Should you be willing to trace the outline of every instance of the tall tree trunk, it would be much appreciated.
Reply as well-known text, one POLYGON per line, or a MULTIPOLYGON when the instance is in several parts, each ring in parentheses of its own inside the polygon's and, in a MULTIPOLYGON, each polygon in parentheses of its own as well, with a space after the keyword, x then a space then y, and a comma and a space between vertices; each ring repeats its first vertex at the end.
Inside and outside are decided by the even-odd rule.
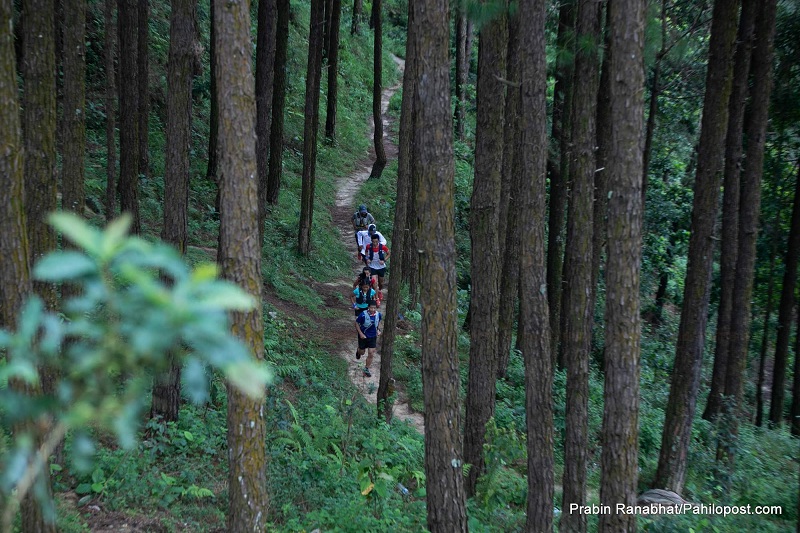
MULTIPOLYGON (((593 188, 595 171, 596 119, 598 82, 600 15, 600 4, 594 0, 579 0, 577 9, 576 38, 583 45, 576 49, 575 78, 581 81, 574 87, 572 133, 574 163, 572 187, 567 226, 567 241, 564 279, 565 283, 563 349, 565 366, 567 370, 563 490, 563 509, 569 509, 570 504, 586 505, 586 473, 588 426, 589 360, 593 311, 591 304, 593 208, 593 188)), ((563 513, 560 524, 561 531, 586 532, 586 515, 581 513, 563 513)))
MULTIPOLYGON (((218 128, 218 106, 216 66, 216 28, 213 14, 217 0, 210 0, 210 10, 212 14, 210 22, 210 41, 209 45, 210 61, 210 101, 208 161, 206 177, 218 184, 218 165, 217 150, 218 128)), ((219 213, 219 189, 215 203, 215 208, 219 213)))
POLYGON ((273 88, 272 117, 270 137, 269 162, 269 171, 267 187, 267 200, 270 204, 277 205, 280 188, 282 173, 284 123, 284 115, 286 96, 286 71, 288 43, 290 0, 277 0, 277 17, 276 40, 273 88))
POLYGON ((117 97, 115 80, 116 76, 115 62, 116 30, 114 22, 114 14, 115 0, 104 0, 104 60, 105 94, 104 102, 106 118, 106 179, 105 216, 107 223, 114 218, 117 198, 116 167, 117 155, 115 137, 115 104, 117 97))
POLYGON ((311 6, 309 46, 306 81, 304 134, 301 209, 298 237, 298 248, 302 256, 309 256, 311 244, 311 231, 313 220, 313 212, 317 145, 317 135, 319 119, 319 97, 321 69, 322 29, 324 23, 323 12, 323 0, 312 0, 311 6))
POLYGON ((126 83, 120 83, 119 98, 120 128, 120 173, 118 183, 121 211, 129 213, 132 217, 132 233, 137 234, 141 233, 141 224, 139 206, 139 148, 138 105, 137 32, 138 20, 136 0, 118 0, 119 72, 119 79, 126 83))
MULTIPOLYGON (((765 366, 769 342, 769 325, 772 313, 774 288, 775 282, 774 277, 777 252, 777 239, 773 237, 773 243, 771 247, 766 303, 764 314, 764 320, 762 330, 761 346, 759 356, 758 376, 756 390, 756 414, 755 423, 757 427, 763 426, 763 389, 765 377, 765 366)), ((776 224, 781 220, 777 217, 776 224)))
POLYGON ((735 453, 735 442, 738 437, 738 412, 742 403, 743 378, 747 360, 751 314, 751 302, 761 195, 761 180, 763 172, 764 149, 768 120, 769 103, 772 85, 772 71, 776 10, 776 0, 764 0, 760 5, 755 28, 755 37, 751 68, 753 83, 751 90, 751 104, 745 127, 745 133, 748 140, 745 156, 745 166, 741 181, 741 198, 747 198, 740 205, 737 262, 732 307, 728 369, 726 373, 725 394, 731 401, 724 403, 722 412, 731 423, 729 438, 719 446, 729 468, 733 464, 735 453))
POLYGON ((255 74, 256 82, 256 131, 257 139, 256 152, 258 179, 258 207, 259 247, 263 246, 268 198, 269 166, 269 159, 271 124, 271 111, 273 100, 273 86, 276 44, 276 0, 258 0, 258 19, 255 74))
POLYGON ((790 413, 791 425, 791 434, 794 436, 800 436, 800 346, 800 312, 797 315, 797 323, 795 329, 795 354, 793 372, 792 401, 790 413))
MULTIPOLYGON (((592 279, 590 289, 591 308, 593 313, 596 305, 597 291, 604 248, 606 243, 607 213, 608 194, 607 189, 608 164, 611 151, 611 83, 610 68, 611 58, 610 35, 611 5, 613 0, 605 0, 605 29, 603 57, 598 92, 596 133, 597 139, 596 164, 597 169, 594 179, 593 235, 592 240, 592 279)), ((598 367, 604 370, 604 361, 600 358, 598 367)), ((593 341, 593 346, 600 355, 604 351, 595 346, 593 341)), ((595 323, 596 328, 592 332, 597 331, 603 325, 595 323)))
POLYGON ((416 243, 421 252, 421 286, 420 297, 422 308, 422 372, 425 409, 425 469, 427 481, 427 527, 433 533, 467 531, 466 506, 462 472, 462 464, 459 363, 456 346, 458 333, 456 292, 454 198, 454 163, 448 51, 449 47, 448 6, 446 0, 420 0, 413 3, 412 9, 417 31, 413 32, 415 50, 419 61, 415 70, 417 78, 415 99, 420 106, 415 114, 414 139, 418 146, 419 187, 416 192, 418 205, 417 232, 434 233, 438 238, 421 240, 416 243))
MULTIPOLYGON (((221 191, 220 241, 219 254, 223 277, 237 284, 255 299, 256 305, 251 311, 233 313, 233 331, 251 351, 255 359, 263 360, 263 325, 261 319, 261 247, 257 241, 258 229, 257 182, 250 177, 256 175, 255 132, 256 105, 250 53, 242 54, 242 50, 250 50, 250 4, 246 1, 237 3, 219 3, 215 5, 218 86, 221 90, 219 102, 219 164, 221 191)), ((264 400, 247 397, 233 387, 228 387, 229 505, 226 530, 235 533, 266 530, 269 504, 267 495, 264 400)))
POLYGON ((667 27, 666 0, 662 0, 660 20, 661 24, 661 47, 655 58, 650 95, 648 117, 646 128, 643 159, 642 202, 643 207, 645 205, 650 163, 652 148, 652 141, 654 133, 658 111, 658 98, 661 92, 660 79, 661 70, 663 59, 666 53, 667 41, 667 27))
POLYGON ((541 0, 525 0, 520 2, 519 57, 521 88, 519 150, 522 154, 519 199, 519 215, 520 323, 521 349, 525 363, 528 467, 528 488, 526 532, 552 531, 554 481, 552 381, 553 380, 547 296, 542 289, 545 283, 544 234, 543 220, 545 211, 545 170, 547 155, 546 116, 545 2, 541 0))
MULTIPOLYGON (((64 21, 62 26, 64 47, 63 65, 64 95, 62 126, 63 143, 62 156, 63 163, 62 180, 62 210, 74 211, 80 216, 84 216, 85 194, 84 184, 85 136, 85 93, 86 61, 85 54, 86 0, 65 0, 64 21)), ((62 295, 64 299, 74 294, 72 285, 66 283, 62 288, 62 295)))
POLYGON ((465 96, 464 92, 468 73, 468 68, 469 64, 466 58, 466 41, 467 19, 464 5, 459 1, 456 6, 455 39, 455 66, 456 70, 455 77, 455 129, 458 140, 464 141, 465 96))
MULTIPOLYGON (((12 19, 13 5, 12 0, 0 0, 0 125, 0 143, 4 148, 0 152, 0 187, 4 195, 4 201, 0 202, 0 255, 3 259, 2 278, 0 285, 0 327, 13 330, 17 327, 19 314, 27 297, 31 291, 28 238, 26 229, 23 182, 24 153, 20 127, 20 109, 17 95, 18 91, 12 19)), ((55 524, 45 518, 36 499, 30 495, 22 501, 22 533, 44 532, 56 532, 55 524)), ((49 24, 49 31, 44 29, 51 44, 50 51, 52 55, 52 2, 49 11, 36 13, 41 17, 27 16, 25 33, 29 24, 36 28, 35 18, 42 18, 40 29, 49 24)), ((45 485, 49 495, 50 487, 48 470, 44 468, 45 485)), ((53 88, 44 86, 42 90, 50 90, 49 97, 54 99, 53 88)), ((25 50, 25 63, 34 60, 25 50)), ((28 40, 23 46, 28 47, 28 40)), ((54 68, 51 77, 55 75, 54 68)))
MULTIPOLYGON (((170 44, 167 71, 168 92, 167 97, 166 158, 165 167, 163 240, 175 246, 181 254, 185 254, 187 245, 187 224, 189 189, 189 160, 191 137, 193 48, 195 33, 195 16, 196 0, 171 0, 170 29, 170 44)), ((152 395, 151 418, 159 416, 166 421, 176 421, 179 415, 180 403, 180 380, 181 368, 171 356, 169 371, 156 376, 152 395)))
MULTIPOLYGON (((332 0, 332 4, 331 22, 329 39, 327 87, 327 106, 325 132, 326 137, 331 140, 335 140, 336 134, 336 119, 338 103, 338 79, 340 28, 341 22, 341 0, 332 0)), ((395 245, 393 248, 397 254, 395 245)))
MULTIPOLYGON (((600 502, 611 505, 618 503, 633 505, 636 500, 638 468, 638 441, 640 322, 639 286, 641 262, 641 233, 643 214, 641 199, 644 73, 643 49, 645 17, 645 2, 641 0, 614 0, 611 6, 611 94, 611 147, 608 170, 608 254, 606 276, 606 339, 604 405, 602 440, 600 502)), ((631 514, 605 514, 600 517, 599 531, 636 531, 636 516, 631 514)))
MULTIPOLYGON (((575 27, 575 1, 570 1, 560 4, 557 47, 560 58, 557 65, 555 91, 552 122, 552 137, 559 145, 559 164, 552 163, 547 166, 550 173, 550 190, 547 243, 547 289, 550 318, 550 329, 552 340, 552 357, 558 357, 560 353, 558 347, 561 336, 562 277, 564 253, 564 216, 566 211, 571 152, 571 112, 572 102, 574 66, 571 60, 575 47, 574 31, 575 27)), ((563 361, 559 360, 559 366, 563 366, 563 361)))
POLYGON ((717 213, 721 169, 732 77, 732 62, 737 23, 738 0, 716 0, 713 11, 705 94, 695 184, 686 279, 673 373, 662 438, 659 462, 654 486, 681 493, 685 478, 687 457, 702 366, 702 356, 705 340, 714 245, 712 240, 717 213))
POLYGON ((352 12, 351 31, 351 35, 354 35, 360 33, 360 26, 361 20, 363 16, 363 0, 354 0, 353 8, 352 12))
POLYGON ((734 78, 728 111, 729 115, 725 146, 725 164, 723 182, 724 189, 720 251, 720 299, 717 316, 716 341, 710 391, 705 409, 702 416, 707 420, 713 420, 721 411, 728 357, 732 306, 732 297, 736 265, 739 203, 740 199, 740 176, 743 145, 742 140, 744 112, 746 105, 757 1, 753 0, 743 0, 741 10, 734 63, 734 78))
POLYGON ((374 163, 370 174, 370 178, 379 178, 387 162, 383 139, 383 126, 381 109, 382 89, 382 7, 381 0, 373 0, 372 21, 374 28, 373 76, 373 113, 374 135, 374 147, 376 155, 376 159, 374 163))
POLYGON ((788 243, 784 264, 785 268, 780 297, 773 376, 769 416, 769 420, 772 425, 780 426, 783 421, 786 371, 792 317, 795 301, 795 289, 797 277, 798 259, 800 252, 800 166, 799 168, 796 184, 788 243))
MULTIPOLYGON (((521 96, 519 86, 520 81, 518 56, 519 48, 519 14, 509 14, 508 31, 506 79, 512 84, 507 87, 504 115, 504 130, 499 229, 499 242, 503 250, 512 250, 518 243, 518 223, 520 179, 521 152, 517 150, 519 131, 520 100, 521 96)), ((503 253, 502 258, 500 278, 500 303, 498 321, 498 351, 497 378, 505 377, 510 357, 514 317, 518 293, 519 277, 518 263, 515 254, 503 253)))
POLYGON ((149 0, 138 0, 137 5, 138 21, 137 54, 138 112, 138 139, 139 161, 138 166, 139 174, 146 179, 150 177, 149 160, 149 119, 150 105, 149 82, 149 21, 150 15, 149 0))
POLYGON ((408 14, 408 34, 406 38, 406 48, 398 147, 397 195, 395 205, 392 246, 396 258, 388 284, 388 294, 385 312, 381 356, 380 380, 377 395, 378 416, 389 422, 392 416, 392 400, 389 389, 393 379, 392 364, 402 281, 404 264, 402 258, 408 245, 408 216, 409 204, 412 200, 410 192, 414 136, 413 123, 416 106, 414 101, 416 78, 416 61, 413 43, 416 38, 414 34, 416 25, 414 19, 413 9, 409 5, 408 14))
POLYGON ((498 335, 500 274, 499 210, 503 156, 503 117, 505 100, 502 80, 506 72, 507 38, 507 21, 505 16, 499 16, 481 27, 479 45, 475 161, 475 172, 470 212, 471 260, 472 289, 470 296, 470 349, 464 436, 464 461, 472 466, 466 478, 466 493, 473 496, 478 478, 485 469, 484 459, 485 425, 494 414, 498 355, 497 350, 498 335))

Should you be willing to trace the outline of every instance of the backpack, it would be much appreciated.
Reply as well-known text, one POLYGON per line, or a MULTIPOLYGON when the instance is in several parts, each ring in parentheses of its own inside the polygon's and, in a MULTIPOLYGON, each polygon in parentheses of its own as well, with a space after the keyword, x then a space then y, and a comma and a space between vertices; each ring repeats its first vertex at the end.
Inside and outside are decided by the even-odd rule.
POLYGON ((359 294, 356 298, 356 304, 368 304, 371 300, 371 295, 374 291, 371 287, 366 294, 359 288, 357 289, 359 294))
POLYGON ((362 316, 364 316, 364 321, 361 327, 363 332, 365 332, 374 326, 377 332, 377 328, 381 319, 381 313, 375 313, 374 317, 369 315, 369 312, 366 310, 362 312, 362 316))
POLYGON ((362 216, 360 213, 356 212, 353 216, 353 219, 358 227, 363 227, 367 226, 369 219, 369 213, 366 214, 362 216))
MULTIPOLYGON (((379 243, 378 248, 379 261, 384 261, 385 259, 385 255, 384 251, 385 247, 379 243)), ((370 244, 368 248, 369 260, 372 261, 374 260, 374 253, 375 251, 372 244, 370 244)))

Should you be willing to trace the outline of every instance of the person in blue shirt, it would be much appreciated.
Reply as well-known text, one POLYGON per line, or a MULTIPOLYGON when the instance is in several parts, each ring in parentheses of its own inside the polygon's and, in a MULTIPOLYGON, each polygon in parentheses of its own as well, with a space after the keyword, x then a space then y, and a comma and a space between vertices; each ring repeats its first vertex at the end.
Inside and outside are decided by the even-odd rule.
POLYGON ((350 295, 350 299, 355 316, 358 317, 363 312, 367 310, 370 302, 375 302, 375 300, 377 295, 375 290, 370 287, 370 280, 361 280, 360 286, 353 290, 352 294, 350 295))
POLYGON ((367 310, 361 313, 356 319, 356 330, 358 334, 358 349, 356 353, 356 359, 360 359, 366 349, 367 355, 363 372, 365 377, 371 377, 370 366, 374 357, 377 345, 377 339, 382 333, 382 314, 377 311, 377 307, 374 301, 370 301, 367 310))

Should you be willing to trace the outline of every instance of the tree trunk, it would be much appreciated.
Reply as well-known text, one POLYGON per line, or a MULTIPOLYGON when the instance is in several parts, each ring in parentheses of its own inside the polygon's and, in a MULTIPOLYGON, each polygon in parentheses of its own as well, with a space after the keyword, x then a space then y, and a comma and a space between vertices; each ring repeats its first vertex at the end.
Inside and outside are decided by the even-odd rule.
MULTIPOLYGON (((167 95, 166 154, 164 183, 164 222, 161 238, 175 247, 185 255, 187 244, 187 223, 189 188, 189 160, 191 137, 193 48, 195 32, 195 0, 171 0, 170 31, 170 44, 167 71, 168 90, 167 95)), ((179 415, 180 403, 180 378, 181 368, 170 356, 170 369, 166 372, 156 376, 152 397, 151 418, 159 416, 166 421, 176 421, 179 415)))
POLYGON ((420 106, 415 114, 414 137, 418 147, 419 186, 417 190, 417 232, 435 234, 438 238, 421 240, 416 243, 421 253, 421 284, 420 297, 422 309, 422 373, 425 410, 425 470, 427 481, 427 527, 433 533, 467 531, 466 506, 462 470, 461 422, 459 393, 460 379, 457 345, 458 326, 457 321, 455 226, 454 219, 454 163, 451 108, 450 104, 448 4, 445 0, 418 0, 412 6, 416 30, 413 34, 418 62, 415 100, 420 106))
POLYGON ((313 220, 313 214, 317 144, 317 135, 319 119, 319 100, 321 69, 322 33, 322 27, 324 23, 323 0, 312 0, 311 6, 309 44, 305 93, 303 157, 301 209, 298 238, 298 247, 300 254, 307 257, 310 253, 311 243, 311 231, 313 220))
POLYGON ((797 277, 798 259, 800 252, 800 170, 797 179, 787 249, 784 263, 785 267, 780 297, 773 376, 769 417, 771 425, 780 426, 783 421, 786 371, 792 317, 795 301, 795 289, 797 277))
POLYGON ((545 289, 544 230, 542 222, 545 211, 545 170, 547 154, 546 114, 545 2, 541 0, 525 0, 520 3, 519 46, 519 59, 521 90, 519 144, 516 149, 521 152, 521 187, 519 193, 519 216, 520 322, 521 350, 525 361, 528 486, 526 532, 552 531, 554 481, 552 382, 553 376, 547 298, 545 289))
MULTIPOLYGON (((14 49, 12 18, 13 6, 11 0, 0 0, 0 123, 4 125, 0 130, 0 143, 4 148, 0 153, 0 188, 3 192, 5 201, 0 202, 0 255, 3 259, 2 278, 0 285, 0 326, 12 330, 17 328, 19 314, 31 290, 28 239, 26 228, 23 182, 24 153, 20 127, 20 109, 17 98, 18 88, 14 49)), ((52 3, 48 6, 39 6, 38 17, 28 16, 24 35, 28 36, 29 27, 38 27, 48 35, 39 43, 44 53, 34 54, 27 36, 25 42, 25 73, 33 66, 36 55, 46 55, 49 40, 52 71, 49 75, 54 86, 55 69, 53 52, 52 3)), ((23 533, 56 532, 55 524, 45 519, 37 499, 30 494, 22 501, 22 512, 21 529, 23 533)), ((48 470, 44 469, 43 474, 48 498, 51 492, 48 470)), ((42 90, 48 90, 54 106, 54 87, 43 85, 42 90)), ((55 108, 51 121, 55 124, 55 108)), ((47 64, 46 57, 38 59, 47 64)), ((46 81, 49 74, 43 73, 46 81)))
POLYGON ((464 92, 468 73, 468 67, 469 63, 466 59, 466 41, 467 19, 464 5, 459 2, 456 7, 455 38, 455 66, 456 70, 455 77, 455 128, 457 139, 463 142, 464 138, 465 94, 464 92))
POLYGON ((360 33, 360 23, 363 16, 363 0, 354 0, 352 15, 351 28, 351 35, 354 35, 360 33))
POLYGON ((485 425, 494 414, 498 354, 497 350, 498 336, 500 273, 499 209, 503 158, 503 117, 505 101, 502 79, 506 72, 506 59, 508 43, 506 16, 499 16, 483 26, 480 31, 478 69, 475 156, 475 171, 470 211, 471 267, 472 290, 470 296, 470 348, 464 436, 464 461, 472 465, 466 479, 466 491, 469 496, 474 495, 478 478, 485 469, 484 459, 485 425))
MULTIPOLYGON (((505 105, 502 176, 500 204, 499 237, 498 242, 503 246, 503 250, 513 250, 518 242, 518 223, 520 179, 521 152, 516 149, 519 142, 520 86, 509 85, 507 89, 505 105)), ((505 377, 510 357, 511 343, 519 284, 519 266, 515 254, 503 253, 502 258, 500 278, 500 303, 498 321, 498 351, 497 378, 505 377)), ((520 82, 518 54, 519 50, 519 14, 509 15, 508 31, 506 79, 515 84, 520 82)))
MULTIPOLYGON (((561 338, 562 277, 564 253, 564 238, 563 233, 570 168, 571 148, 571 123, 570 119, 572 103, 574 66, 571 60, 575 47, 574 33, 575 25, 575 1, 562 2, 559 12, 557 47, 560 56, 556 71, 556 82, 552 122, 552 137, 559 145, 559 164, 548 165, 550 171, 550 195, 548 219, 547 256, 547 289, 550 318, 550 330, 552 338, 552 357, 558 357, 560 353, 558 346, 561 338)), ((563 362, 559 357, 559 366, 563 366, 563 362)))
MULTIPOLYGON (((218 127, 218 103, 216 73, 216 29, 213 14, 216 0, 210 0, 210 10, 212 14, 210 22, 210 41, 209 45, 210 63, 210 101, 208 163, 206 177, 218 184, 218 166, 217 149, 218 127)), ((219 213, 219 189, 215 203, 215 208, 219 213)))
MULTIPOLYGON (((592 278, 593 188, 595 171, 596 119, 598 82, 600 14, 600 4, 594 0, 579 0, 577 10, 576 39, 583 45, 576 49, 575 78, 581 81, 574 86, 572 136, 574 160, 572 187, 567 226, 567 241, 564 277, 565 282, 563 348, 564 360, 567 371, 563 489, 563 509, 569 509, 571 504, 586 505, 586 471, 588 431, 589 360, 593 312, 590 287, 592 278)), ((560 531, 585 532, 587 526, 585 513, 563 513, 560 523, 560 531)))
POLYGON ((276 40, 273 88, 272 117, 270 136, 269 163, 269 173, 267 187, 267 201, 273 205, 277 205, 280 188, 282 173, 284 120, 284 115, 286 95, 286 72, 289 25, 290 0, 277 0, 277 17, 276 40))
POLYGON ((116 30, 114 22, 114 0, 104 0, 104 27, 105 31, 104 42, 105 107, 106 121, 106 179, 105 216, 107 223, 115 217, 117 196, 116 172, 116 165, 117 155, 115 137, 115 102, 117 98, 115 81, 116 77, 115 68, 115 58, 116 30))
POLYGON ((694 193, 691 228, 683 303, 670 391, 662 437, 660 456, 654 486, 681 493, 685 479, 687 458, 702 366, 702 356, 705 340, 714 245, 712 240, 717 213, 721 168, 727 124, 728 107, 731 90, 733 49, 736 35, 738 0, 716 0, 713 11, 705 94, 694 193))
MULTIPOLYGON (((598 92, 596 133, 597 137, 596 165, 597 169, 594 179, 593 235, 592 240, 592 279, 590 289, 591 309, 594 314, 596 303, 597 289, 600 277, 600 270, 606 239, 608 194, 607 189, 608 164, 611 150, 610 142, 611 138, 611 91, 610 62, 611 58, 610 35, 610 7, 613 0, 605 0, 605 29, 603 58, 598 92)), ((604 371, 604 363, 602 357, 595 357, 600 368, 604 371)), ((603 349, 595 345, 593 340, 593 347, 597 354, 603 354, 603 349)), ((603 323, 595 323, 597 329, 601 328, 603 323)))
POLYGON ((138 167, 139 175, 146 179, 150 177, 149 168, 149 119, 150 105, 149 82, 149 20, 150 16, 149 9, 149 0, 138 0, 137 5, 138 20, 137 55, 138 111, 137 109, 139 158, 138 167))
MULTIPOLYGON (((611 147, 607 177, 610 196, 608 203, 608 254, 606 274, 606 346, 601 468, 600 502, 612 506, 618 503, 633 505, 636 500, 638 469, 638 442, 640 319, 639 286, 641 262, 641 233, 643 214, 641 201, 644 73, 643 49, 645 17, 645 2, 641 0, 613 0, 610 17, 611 51, 611 147)), ((636 516, 632 514, 603 514, 600 518, 599 531, 636 531, 636 516)))
MULTIPOLYGON (((327 106, 325 132, 327 138, 334 141, 336 136, 336 119, 338 103, 338 78, 340 30, 341 20, 341 0, 332 0, 333 3, 332 8, 329 41, 327 87, 327 106)), ((392 245, 396 253, 396 246, 392 245)))
MULTIPOLYGON (((62 161, 62 210, 70 210, 84 217, 85 193, 84 187, 85 133, 85 89, 86 67, 85 50, 86 6, 85 0, 65 0, 64 19, 62 27, 64 47, 63 66, 64 92, 62 132, 63 138, 62 161)), ((75 294, 70 283, 62 286, 62 299, 75 294)))
POLYGON ((736 266, 738 219, 740 196, 740 177, 742 153, 742 139, 744 112, 746 104, 757 0, 743 0, 737 37, 737 44, 734 62, 734 78, 728 111, 729 115, 725 146, 725 164, 723 182, 724 189, 720 251, 720 299, 717 316, 716 341, 710 391, 705 409, 702 416, 707 420, 713 420, 721 410, 729 348, 732 296, 736 266))
POLYGON ((795 331, 795 353, 793 373, 792 400, 790 415, 791 423, 791 434, 796 437, 800 435, 800 354, 800 326, 800 313, 798 313, 795 331))
MULTIPOLYGON (((221 191, 220 241, 219 254, 223 277, 236 283, 256 300, 256 305, 251 311, 233 313, 233 331, 251 351, 256 360, 264 359, 263 326, 261 319, 261 248, 257 242, 258 230, 257 181, 250 178, 256 174, 255 133, 256 106, 250 53, 242 54, 241 50, 250 50, 250 2, 229 3, 215 5, 218 86, 221 90, 219 102, 219 164, 221 191)), ((267 494, 264 401, 245 396, 234 387, 228 386, 229 505, 226 530, 234 533, 265 530, 268 520, 269 503, 267 494)))
POLYGON ((373 79, 373 113, 374 135, 374 146, 376 157, 369 178, 379 178, 387 162, 383 139, 383 125, 381 109, 382 89, 382 9, 381 0, 373 0, 372 21, 374 28, 373 79))
POLYGON ((385 311, 381 357, 380 379, 377 395, 378 416, 389 422, 392 416, 392 399, 389 390, 393 379, 392 364, 404 264, 401 258, 405 255, 408 244, 408 216, 409 204, 412 199, 410 193, 412 148, 414 134, 413 123, 416 106, 414 101, 416 77, 416 62, 413 43, 415 27, 413 11, 409 6, 408 13, 408 34, 406 40, 406 48, 398 147, 397 191, 394 218, 392 248, 396 258, 388 284, 388 294, 385 311))
POLYGON ((259 247, 263 246, 268 198, 270 133, 271 133, 271 111, 273 100, 273 85, 275 61, 276 41, 276 0, 258 0, 258 19, 255 74, 256 82, 256 131, 257 139, 256 152, 258 179, 258 207, 259 247))
POLYGON ((138 107, 137 30, 137 0, 118 0, 119 72, 119 78, 126 83, 120 83, 119 97, 120 129, 120 172, 118 184, 121 211, 129 213, 133 218, 131 231, 135 234, 141 234, 141 224, 139 208, 139 146, 138 107))
POLYGON ((660 81, 660 77, 663 58, 666 53, 667 27, 666 0, 661 0, 661 47, 655 58, 649 104, 648 119, 646 125, 645 142, 643 156, 642 203, 643 207, 646 203, 646 195, 648 184, 649 166, 652 149, 652 141, 654 133, 658 111, 658 98, 661 92, 660 81))
POLYGON ((751 104, 745 127, 745 133, 748 140, 745 156, 745 166, 741 181, 741 197, 748 200, 740 203, 737 261, 732 306, 728 369, 726 373, 725 394, 730 400, 724 404, 722 412, 730 422, 730 435, 720 444, 721 452, 730 468, 733 464, 739 424, 738 412, 742 404, 743 376, 747 361, 751 315, 751 305, 761 194, 761 180, 763 172, 764 149, 768 120, 769 103, 772 84, 772 69, 776 11, 776 0, 763 0, 756 21, 754 46, 751 67, 753 82, 750 95, 751 104))
MULTIPOLYGON (((773 242, 772 249, 770 255, 770 262, 768 274, 768 281, 766 303, 766 308, 764 312, 764 321, 762 329, 762 339, 759 358, 758 376, 756 390, 756 414, 755 423, 757 427, 763 426, 763 389, 765 377, 765 366, 769 342, 769 327, 772 311, 772 306, 773 302, 775 265, 777 253, 777 249, 776 242, 773 242)), ((776 224, 781 220, 777 217, 776 224)), ((773 241, 778 241, 774 237, 773 241)))

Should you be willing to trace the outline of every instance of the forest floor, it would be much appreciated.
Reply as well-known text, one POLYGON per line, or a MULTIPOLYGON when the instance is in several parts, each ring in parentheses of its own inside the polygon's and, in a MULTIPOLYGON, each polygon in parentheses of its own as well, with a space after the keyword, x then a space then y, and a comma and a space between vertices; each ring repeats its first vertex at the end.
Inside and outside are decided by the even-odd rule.
MULTIPOLYGON (((337 182, 336 206, 332 212, 333 220, 340 232, 343 246, 352 251, 353 273, 350 278, 343 278, 325 283, 314 283, 314 288, 322 297, 329 308, 341 308, 341 314, 320 324, 320 331, 314 332, 325 337, 332 346, 332 353, 336 353, 348 362, 348 377, 371 405, 377 406, 377 391, 380 378, 381 357, 379 347, 370 368, 372 377, 364 377, 363 370, 366 354, 359 360, 355 359, 357 341, 352 310, 347 299, 343 305, 341 295, 348 296, 353 289, 352 284, 363 265, 357 259, 355 241, 351 218, 356 206, 361 203, 369 204, 369 199, 356 200, 362 184, 369 178, 375 155, 374 146, 368 155, 354 171, 337 182)), ((383 121, 384 145, 388 162, 397 157, 398 148, 388 134, 392 120, 387 111, 390 99, 402 84, 402 76, 400 82, 383 90, 381 105, 383 121)), ((412 411, 400 384, 398 384, 393 409, 394 418, 407 421, 420 432, 424 432, 423 414, 412 411)), ((384 281, 382 311, 388 295, 388 283, 384 281)), ((398 69, 403 70, 405 61, 392 55, 398 69)), ((374 137, 374 124, 370 121, 369 137, 374 137)))

